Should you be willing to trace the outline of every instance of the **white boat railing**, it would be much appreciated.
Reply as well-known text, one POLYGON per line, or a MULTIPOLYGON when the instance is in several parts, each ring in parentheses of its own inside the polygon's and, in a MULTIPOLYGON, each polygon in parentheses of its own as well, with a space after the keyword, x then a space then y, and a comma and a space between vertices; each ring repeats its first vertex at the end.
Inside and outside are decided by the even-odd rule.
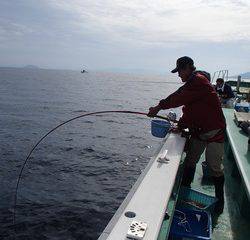
POLYGON ((225 80, 223 81, 228 81, 228 72, 230 71, 226 70, 220 70, 215 72, 214 71, 211 83, 213 84, 215 83, 217 78, 221 78, 225 80))
POLYGON ((147 226, 143 240, 152 240, 157 239, 165 215, 168 202, 171 196, 184 147, 185 143, 185 139, 178 134, 171 133, 164 139, 163 144, 155 157, 151 158, 151 159, 144 171, 140 176, 115 214, 101 235, 97 240, 122 240, 127 239, 127 233, 133 220, 145 223, 147 226))

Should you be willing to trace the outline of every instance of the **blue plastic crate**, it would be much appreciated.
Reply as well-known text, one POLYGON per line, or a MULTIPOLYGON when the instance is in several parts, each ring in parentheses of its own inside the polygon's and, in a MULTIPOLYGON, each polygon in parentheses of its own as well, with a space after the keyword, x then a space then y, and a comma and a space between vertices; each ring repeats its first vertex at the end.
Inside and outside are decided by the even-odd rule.
POLYGON ((217 202, 217 198, 194 190, 190 188, 184 187, 182 186, 179 191, 178 200, 178 206, 196 210, 202 210, 212 212, 214 208, 215 203, 217 202))
POLYGON ((212 225, 211 216, 208 212, 204 211, 194 210, 183 208, 176 208, 171 226, 170 230, 169 239, 179 240, 182 239, 209 240, 211 239, 212 231, 212 225))
POLYGON ((236 103, 234 109, 239 112, 249 112, 250 108, 250 104, 247 102, 239 102, 241 103, 236 103))

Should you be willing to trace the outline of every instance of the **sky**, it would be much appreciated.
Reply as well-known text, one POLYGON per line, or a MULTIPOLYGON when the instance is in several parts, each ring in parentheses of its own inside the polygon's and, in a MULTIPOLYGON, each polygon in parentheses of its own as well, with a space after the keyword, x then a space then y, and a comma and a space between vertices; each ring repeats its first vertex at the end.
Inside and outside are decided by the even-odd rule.
POLYGON ((197 68, 211 72, 222 69, 228 69, 231 74, 235 74, 250 71, 250 0, 131 0, 0 0, 0 66, 24 66, 30 64, 45 68, 68 69, 80 69, 84 68, 93 70, 130 71, 134 70, 159 73, 167 73, 174 68, 177 58, 186 55, 192 57, 197 68))

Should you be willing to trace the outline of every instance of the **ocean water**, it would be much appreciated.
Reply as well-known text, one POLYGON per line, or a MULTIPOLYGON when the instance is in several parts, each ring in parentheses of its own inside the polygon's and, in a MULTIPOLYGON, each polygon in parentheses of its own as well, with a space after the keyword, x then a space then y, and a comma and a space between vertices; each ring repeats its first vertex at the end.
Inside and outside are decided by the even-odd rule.
MULTIPOLYGON (((144 116, 107 114, 79 119, 60 128, 44 140, 33 154, 23 173, 18 194, 18 203, 16 216, 15 239, 61 239, 97 239, 156 150, 161 141, 151 136, 150 131, 150 120, 144 116)), ((12 217, 15 185, 22 164, 27 154, 36 141, 53 127, 67 119, 88 112, 108 110, 126 110, 147 112, 148 108, 180 87, 178 78, 162 76, 139 76, 128 74, 121 74, 94 72, 83 74, 73 71, 31 69, 0 68, 0 142, 1 152, 0 185, 1 192, 0 203, 0 239, 14 239, 14 227, 12 223, 12 217)))

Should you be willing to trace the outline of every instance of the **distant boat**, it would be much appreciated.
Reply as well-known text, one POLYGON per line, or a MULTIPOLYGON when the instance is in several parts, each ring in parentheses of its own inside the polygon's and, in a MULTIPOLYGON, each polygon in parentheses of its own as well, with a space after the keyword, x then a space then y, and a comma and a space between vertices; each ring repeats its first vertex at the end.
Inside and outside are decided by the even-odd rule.
POLYGON ((81 72, 82 73, 87 73, 87 71, 83 69, 81 72))

